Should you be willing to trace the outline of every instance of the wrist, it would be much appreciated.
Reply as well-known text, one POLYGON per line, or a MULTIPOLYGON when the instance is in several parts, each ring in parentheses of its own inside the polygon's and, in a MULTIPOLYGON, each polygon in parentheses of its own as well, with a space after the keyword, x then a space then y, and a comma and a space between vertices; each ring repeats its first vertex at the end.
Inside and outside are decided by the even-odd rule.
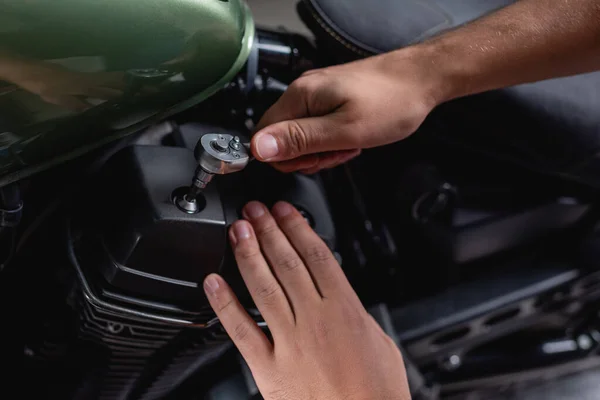
POLYGON ((454 53, 441 41, 431 41, 422 43, 411 48, 417 66, 423 70, 427 80, 430 82, 432 95, 436 102, 436 106, 443 103, 454 99, 466 95, 468 91, 468 77, 465 69, 460 64, 460 58, 454 53))
POLYGON ((459 68, 443 48, 435 43, 425 43, 408 47, 388 53, 383 56, 389 69, 398 81, 405 82, 409 78, 421 91, 421 97, 433 108, 445 102, 461 96, 467 91, 464 75, 454 72, 459 68))

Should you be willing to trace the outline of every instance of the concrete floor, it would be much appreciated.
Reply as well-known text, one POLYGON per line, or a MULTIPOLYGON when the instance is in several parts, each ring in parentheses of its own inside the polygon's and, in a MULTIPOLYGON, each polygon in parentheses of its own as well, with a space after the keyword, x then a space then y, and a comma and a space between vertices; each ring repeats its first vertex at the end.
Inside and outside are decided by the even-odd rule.
MULTIPOLYGON (((600 400, 600 371, 592 371, 557 380, 541 385, 517 389, 495 396, 485 397, 485 400, 600 400)), ((246 0, 253 11, 257 24, 261 26, 275 28, 282 26, 291 31, 310 35, 309 31, 304 26, 296 14, 295 7, 298 0, 246 0)))

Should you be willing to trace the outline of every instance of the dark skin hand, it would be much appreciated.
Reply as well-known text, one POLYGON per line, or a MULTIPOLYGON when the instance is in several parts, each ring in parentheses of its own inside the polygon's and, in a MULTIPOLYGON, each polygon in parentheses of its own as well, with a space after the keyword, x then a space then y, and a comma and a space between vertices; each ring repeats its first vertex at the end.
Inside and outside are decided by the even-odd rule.
POLYGON ((265 400, 406 400, 410 398, 402 357, 397 347, 364 308, 329 249, 295 208, 287 203, 276 203, 271 212, 262 204, 253 201, 245 207, 243 213, 246 220, 235 223, 230 230, 230 238, 241 274, 257 306, 269 327, 272 337, 271 342, 245 311, 226 282, 216 274, 206 278, 204 286, 208 299, 224 327, 247 362, 265 400))

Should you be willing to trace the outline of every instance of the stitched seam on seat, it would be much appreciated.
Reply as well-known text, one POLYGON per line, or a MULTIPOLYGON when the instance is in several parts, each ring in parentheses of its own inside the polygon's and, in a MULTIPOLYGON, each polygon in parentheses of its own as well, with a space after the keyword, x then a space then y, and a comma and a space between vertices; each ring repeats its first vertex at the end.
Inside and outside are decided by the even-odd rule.
POLYGON ((327 34, 349 50, 360 56, 367 57, 373 54, 363 50, 354 45, 343 38, 337 33, 320 17, 314 8, 315 7, 311 4, 307 8, 315 20, 327 34))

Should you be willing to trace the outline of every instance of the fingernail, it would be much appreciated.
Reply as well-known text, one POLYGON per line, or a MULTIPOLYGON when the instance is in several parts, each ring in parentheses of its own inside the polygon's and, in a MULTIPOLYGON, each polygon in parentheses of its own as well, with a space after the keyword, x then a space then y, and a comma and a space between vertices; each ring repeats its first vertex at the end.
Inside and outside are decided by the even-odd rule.
POLYGON ((289 215, 294 211, 294 207, 288 203, 284 202, 278 202, 273 208, 273 214, 276 218, 280 218, 285 217, 289 215))
POLYGON ((205 279, 204 284, 205 291, 208 295, 213 296, 215 295, 220 286, 218 281, 215 277, 211 276, 209 276, 209 277, 205 279))
POLYGON ((260 159, 265 160, 271 159, 279 154, 279 150, 277 141, 272 135, 268 134, 261 134, 257 139, 256 149, 260 159))
POLYGON ((239 241, 243 240, 251 238, 250 237, 250 230, 247 222, 243 221, 239 221, 241 222, 236 223, 232 229, 233 234, 236 245, 239 241))
POLYGON ((265 209, 263 205, 257 202, 251 202, 246 205, 245 210, 248 217, 252 220, 257 219, 261 217, 265 214, 265 209))

